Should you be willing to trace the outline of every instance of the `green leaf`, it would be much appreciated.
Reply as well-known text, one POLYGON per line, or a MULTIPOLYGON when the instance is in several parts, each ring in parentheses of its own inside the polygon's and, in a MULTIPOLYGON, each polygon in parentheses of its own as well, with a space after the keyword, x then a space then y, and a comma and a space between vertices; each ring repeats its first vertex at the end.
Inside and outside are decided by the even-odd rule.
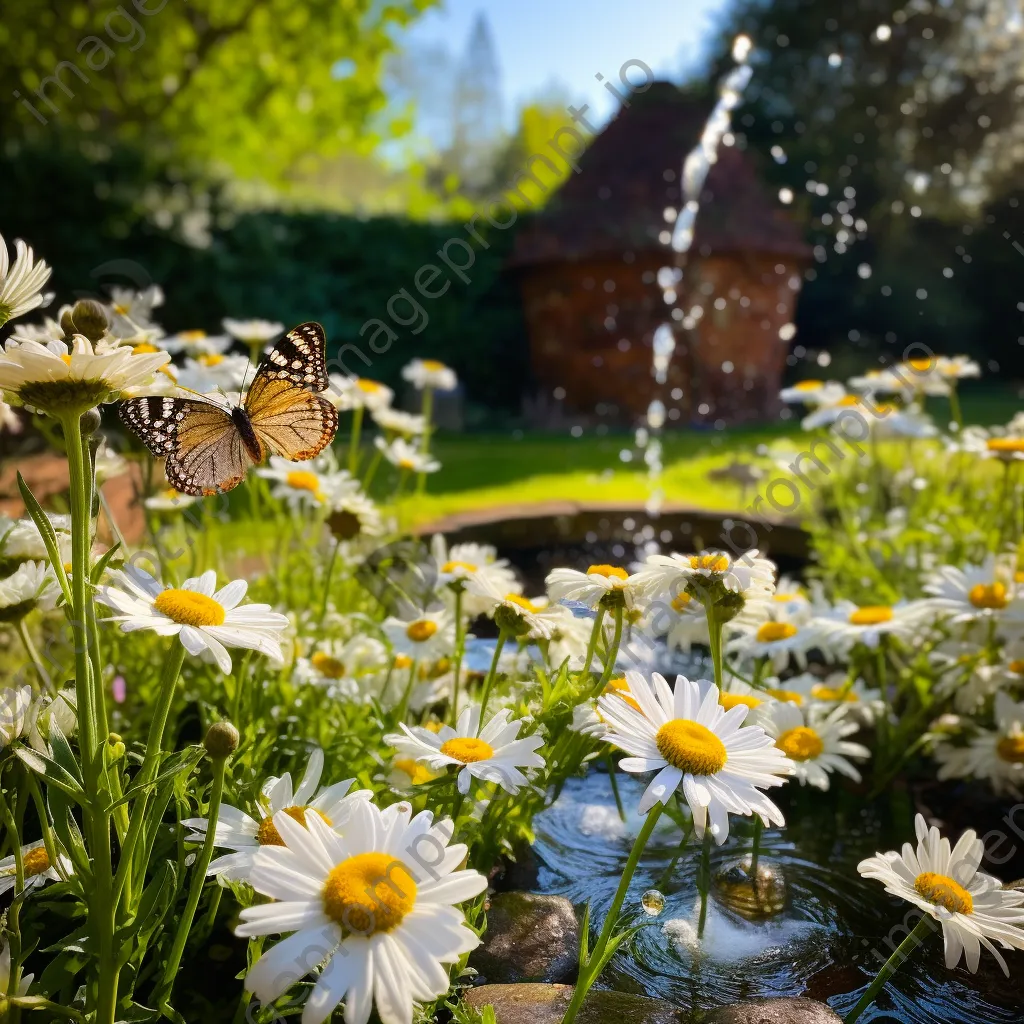
POLYGON ((55 786, 74 798, 80 803, 85 794, 82 785, 70 773, 54 760, 30 748, 20 747, 15 751, 18 758, 30 769, 43 777, 48 786, 55 786))
POLYGON ((56 534, 52 524, 28 486, 20 472, 17 472, 17 481, 22 498, 28 512, 40 533, 47 551, 52 566, 66 603, 70 607, 72 603, 71 591, 59 550, 56 534))
POLYGON ((589 938, 591 907, 589 900, 584 907, 580 929, 579 964, 581 971, 586 966, 589 959, 589 938))
POLYGON ((51 716, 49 723, 49 740, 55 761, 71 775, 80 784, 84 783, 80 767, 68 742, 57 722, 55 716, 51 716))
POLYGON ((130 788, 118 799, 107 806, 105 813, 109 813, 117 807, 132 800, 146 790, 155 788, 164 782, 184 772, 190 772, 206 754, 202 746, 193 746, 172 755, 164 762, 164 766, 156 776, 147 783, 138 784, 130 788))
POLYGON ((103 576, 110 562, 120 547, 120 541, 117 541, 98 559, 93 567, 91 575, 91 581, 94 585, 99 583, 103 576))

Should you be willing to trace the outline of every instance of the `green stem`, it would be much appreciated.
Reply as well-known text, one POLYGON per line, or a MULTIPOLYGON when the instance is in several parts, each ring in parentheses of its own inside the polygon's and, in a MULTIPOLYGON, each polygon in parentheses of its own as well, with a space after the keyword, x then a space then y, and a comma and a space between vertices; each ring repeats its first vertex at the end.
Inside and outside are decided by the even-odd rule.
MULTIPOLYGON (((431 433, 431 423, 433 404, 433 388, 425 387, 422 394, 421 413, 424 419, 424 429, 421 438, 420 452, 424 456, 428 455, 431 433)), ((422 495, 425 489, 426 473, 420 471, 417 482, 417 494, 422 495)))
POLYGON ((605 759, 613 796, 620 819, 624 822, 626 821, 626 815, 620 794, 615 772, 615 766, 611 752, 610 746, 605 759))
POLYGON ((723 656, 723 625, 713 605, 707 608, 710 653, 712 658, 715 685, 721 690, 723 686, 724 661, 723 656))
POLYGON ((892 975, 923 941, 934 932, 935 926, 933 919, 927 915, 922 917, 914 929, 888 959, 853 1009, 844 1019, 844 1024, 854 1024, 866 1008, 871 1005, 881 989, 892 975))
POLYGON ((585 656, 581 679, 588 679, 590 672, 590 668, 596 648, 606 610, 603 606, 599 606, 585 656))
POLYGON ((485 712, 490 694, 497 672, 499 660, 508 635, 505 630, 500 630, 488 674, 483 685, 481 694, 480 713, 478 728, 478 734, 485 722, 485 712))
POLYGON ((348 456, 348 471, 353 477, 357 474, 359 462, 359 452, 361 429, 365 408, 361 405, 357 405, 353 411, 352 430, 350 440, 348 456))
POLYGON ((24 893, 25 881, 20 829, 15 821, 5 796, 0 788, 0 818, 8 835, 12 840, 15 872, 14 898, 7 917, 6 927, 11 963, 6 995, 8 999, 17 994, 21 976, 21 950, 20 911, 24 893))
POLYGON ((463 583, 454 590, 455 642, 455 647, 453 663, 453 680, 450 713, 450 722, 453 728, 457 722, 462 660, 464 656, 465 642, 465 625, 462 614, 463 594, 463 583))
POLYGON ((616 662, 622 635, 624 616, 622 606, 617 606, 614 611, 615 617, 614 633, 611 647, 606 650, 605 666, 597 688, 598 693, 602 692, 612 676, 616 662))
POLYGON ((16 622, 16 631, 25 649, 29 659, 43 687, 52 693, 54 689, 52 681, 46 670, 28 631, 24 616, 16 622))
POLYGON ((952 420, 956 424, 958 432, 962 427, 962 414, 956 384, 953 380, 950 385, 949 401, 952 420))
POLYGON ((179 920, 173 943, 164 971, 160 989, 159 1004, 162 1010, 171 994, 173 985, 206 880, 207 871, 213 856, 219 812, 223 792, 228 758, 219 758, 213 761, 213 780, 208 809, 207 831, 203 846, 193 866, 193 876, 185 909, 179 920))
POLYGON ((648 813, 643 825, 634 843, 606 918, 599 938, 592 950, 586 964, 581 963, 579 976, 569 1006, 563 1019, 563 1024, 572 1024, 576 1017, 589 990, 596 981, 605 962, 605 954, 619 916, 622 905, 644 849, 664 808, 659 801, 648 813))
POLYGON ((396 722, 402 722, 405 718, 410 698, 416 681, 419 661, 417 659, 413 659, 410 667, 408 680, 396 709, 395 718, 396 722))
POLYGON ((323 595, 321 605, 319 619, 319 624, 321 629, 327 613, 331 588, 332 579, 334 572, 341 544, 340 540, 335 539, 333 549, 328 564, 325 576, 323 595))

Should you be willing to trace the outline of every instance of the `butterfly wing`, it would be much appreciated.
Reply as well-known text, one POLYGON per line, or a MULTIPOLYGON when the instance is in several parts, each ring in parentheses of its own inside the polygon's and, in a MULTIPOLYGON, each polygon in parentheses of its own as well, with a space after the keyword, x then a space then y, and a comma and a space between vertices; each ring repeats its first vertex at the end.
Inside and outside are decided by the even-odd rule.
POLYGON ((229 412, 212 403, 176 398, 149 397, 128 400, 120 405, 120 418, 143 442, 155 456, 165 458, 165 472, 169 483, 180 492, 197 496, 205 496, 230 490, 241 482, 252 462, 229 412))
POLYGON ((292 329, 262 361, 244 402, 244 407, 259 441, 273 453, 293 461, 303 461, 314 457, 332 442, 338 426, 338 414, 335 407, 317 394, 329 386, 325 356, 326 338, 322 326, 311 322, 292 329))

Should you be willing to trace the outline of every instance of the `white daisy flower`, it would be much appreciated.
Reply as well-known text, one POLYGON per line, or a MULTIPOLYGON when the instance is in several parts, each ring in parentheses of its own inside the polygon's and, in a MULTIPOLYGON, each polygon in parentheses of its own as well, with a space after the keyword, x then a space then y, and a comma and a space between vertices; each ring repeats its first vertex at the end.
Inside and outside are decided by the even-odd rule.
POLYGON ((339 473, 335 478, 327 481, 324 486, 324 492, 331 510, 326 519, 326 523, 335 539, 344 543, 355 542, 379 537, 385 533, 386 528, 380 511, 373 501, 360 490, 356 481, 356 489, 348 489, 351 478, 343 479, 339 473))
POLYGON ((359 484, 347 471, 336 469, 333 458, 322 456, 298 466, 295 462, 279 456, 271 456, 266 467, 255 470, 257 475, 274 483, 271 493, 273 497, 284 500, 293 511, 303 506, 317 506, 325 504, 334 499, 359 491, 359 484))
MULTIPOLYGON (((435 534, 431 540, 431 553, 437 572, 437 586, 452 590, 458 588, 463 590, 471 577, 488 580, 495 589, 508 593, 521 591, 521 587, 507 559, 497 559, 497 549, 489 545, 467 543, 455 545, 449 550, 443 534, 435 534)), ((463 608, 470 617, 486 613, 490 604, 486 597, 463 593, 463 608)))
POLYGON ((136 355, 128 347, 114 347, 100 353, 84 336, 76 335, 70 349, 61 341, 41 342, 9 340, 0 354, 0 388, 8 398, 15 396, 27 406, 51 413, 84 411, 99 404, 117 400, 126 389, 152 384, 155 375, 169 360, 167 353, 148 353, 136 355))
POLYGON ((239 341, 247 345, 266 344, 280 336, 285 330, 284 324, 263 319, 240 319, 224 318, 221 323, 225 331, 239 341))
POLYGON ((32 688, 28 684, 22 686, 0 689, 0 751, 32 730, 37 709, 32 688))
POLYGON ((184 365, 176 375, 176 382, 180 388, 204 394, 216 392, 230 393, 239 391, 252 364, 245 355, 231 353, 225 354, 214 353, 186 359, 184 365))
POLYGON ((182 354, 193 359, 199 359, 212 356, 224 355, 233 343, 233 339, 225 335, 211 336, 202 330, 189 330, 180 332, 161 341, 161 345, 165 351, 175 354, 182 354))
POLYGON ((273 611, 269 605, 255 604, 239 606, 248 588, 247 581, 235 580, 215 592, 216 572, 210 570, 198 577, 185 580, 180 587, 169 587, 137 567, 109 572, 114 584, 98 587, 96 600, 118 612, 109 621, 120 622, 123 633, 147 628, 162 636, 177 636, 189 654, 198 655, 207 651, 223 673, 231 672, 231 658, 226 647, 255 650, 278 662, 282 661, 280 637, 290 624, 286 616, 273 611))
POLYGON ((52 270, 43 260, 35 260, 33 250, 20 239, 15 240, 16 257, 12 267, 6 242, 0 234, 0 326, 44 304, 45 300, 42 289, 50 277, 52 270))
POLYGON ((1024 795, 1024 702, 1018 704, 1004 691, 996 692, 994 706, 995 730, 978 729, 966 748, 945 744, 937 745, 933 754, 940 763, 938 779, 957 778, 972 778, 987 780, 995 793, 1011 795, 1018 798, 1024 795))
MULTIPOLYGON (((23 863, 25 893, 50 881, 58 881, 72 874, 73 866, 69 858, 62 853, 57 853, 59 864, 52 865, 43 841, 39 841, 23 846, 21 851, 23 863)), ((0 860, 0 897, 14 889, 16 885, 16 870, 15 857, 11 855, 0 860)))
POLYGON ((384 406, 371 408, 371 413, 375 423, 382 429, 393 434, 397 434, 407 437, 414 437, 422 435, 427 427, 427 422, 424 416, 405 412, 384 406))
POLYGON ((12 406, 11 406, 0 397, 0 432, 6 431, 13 434, 21 433, 22 428, 22 423, 17 413, 12 406))
POLYGON ((595 610, 599 606, 609 609, 633 607, 639 590, 636 577, 631 575, 622 567, 605 564, 590 565, 585 572, 567 568, 558 568, 549 573, 546 579, 548 595, 552 601, 572 600, 582 603, 595 610))
POLYGON ((744 603, 768 601, 775 588, 775 564, 759 555, 757 550, 753 549, 735 558, 721 552, 707 552, 693 555, 674 553, 670 555, 651 555, 633 578, 639 590, 650 597, 675 597, 684 592, 699 598, 713 590, 721 589, 743 597, 744 603))
POLYGON ((528 633, 537 638, 547 639, 550 635, 555 623, 545 605, 535 603, 516 591, 506 592, 485 573, 473 573, 468 580, 466 592, 482 599, 487 605, 485 613, 497 623, 500 628, 516 636, 522 636, 528 633))
POLYGON ((630 755, 618 763, 623 770, 635 773, 658 772, 641 799, 639 810, 643 815, 657 802, 667 803, 680 785, 690 807, 697 836, 702 837, 709 817, 712 836, 720 846, 729 835, 729 812, 745 815, 757 813, 765 824, 785 825, 781 811, 760 789, 783 785, 793 766, 769 736, 757 725, 743 726, 749 708, 740 704, 727 711, 721 705, 718 687, 707 681, 691 681, 678 675, 674 693, 660 673, 653 673, 651 684, 638 672, 626 673, 630 694, 641 708, 636 710, 618 695, 601 695, 597 708, 612 728, 606 739, 630 755))
POLYGON ((937 681, 936 692, 943 697, 952 697, 957 711, 965 715, 974 713, 1000 690, 1020 690, 1024 685, 1024 659, 1014 658, 994 664, 971 664, 969 674, 953 672, 946 673, 937 681))
POLYGON ((0 623, 11 623, 19 621, 36 608, 48 609, 53 607, 59 593, 56 580, 47 562, 22 562, 15 572, 9 576, 0 580, 0 623))
POLYGON ((480 705, 472 705, 464 708, 459 715, 455 728, 443 724, 436 733, 424 728, 399 724, 404 734, 391 734, 384 737, 385 741, 407 756, 422 762, 436 772, 451 766, 459 768, 457 784, 460 793, 467 794, 473 777, 486 782, 495 782, 513 795, 530 780, 519 768, 543 768, 545 761, 536 751, 544 742, 543 737, 537 734, 518 738, 523 721, 508 721, 510 709, 501 709, 480 729, 480 705))
POLYGON ((363 408, 374 410, 390 407, 394 397, 392 389, 377 381, 365 378, 336 374, 330 374, 330 387, 323 396, 341 411, 363 408))
POLYGON ((326 687, 330 692, 352 698, 359 694, 359 680, 376 676, 387 669, 389 658, 385 645, 375 638, 362 635, 357 635, 345 641, 324 641, 307 657, 298 657, 295 667, 295 678, 300 683, 326 687))
POLYGON ((943 374, 940 369, 940 361, 943 357, 930 356, 902 362, 891 372, 903 381, 904 389, 903 394, 908 397, 912 395, 948 396, 950 389, 950 380, 955 379, 951 375, 943 374))
POLYGON ((891 368, 880 370, 869 370, 863 375, 849 378, 848 384, 853 390, 871 395, 894 394, 902 394, 906 392, 906 388, 902 381, 898 378, 891 368))
POLYGON ((780 391, 779 396, 780 400, 789 404, 822 405, 830 405, 834 404, 844 397, 846 392, 842 384, 836 381, 804 380, 780 391))
POLYGON ((845 671, 838 671, 829 674, 823 679, 809 672, 787 678, 785 684, 786 692, 800 699, 792 701, 800 706, 814 702, 829 708, 841 705, 847 708, 850 715, 858 721, 869 724, 885 711, 879 689, 869 689, 863 679, 859 677, 850 682, 845 671))
POLYGON ((936 357, 936 368, 938 373, 945 378, 953 380, 980 377, 981 371, 978 363, 966 356, 961 355, 952 357, 942 356, 936 357))
POLYGON ((1024 459, 1024 429, 994 428, 988 429, 978 426, 968 426, 961 431, 951 449, 968 452, 982 459, 997 459, 1004 462, 1014 462, 1024 459))
POLYGON ((426 360, 417 358, 413 360, 402 369, 402 378, 412 383, 419 390, 429 388, 441 391, 453 391, 458 384, 455 372, 444 364, 435 360, 426 360))
POLYGON ((428 454, 424 453, 400 437, 396 438, 389 442, 378 436, 375 440, 375 445, 382 453, 385 459, 393 465, 400 469, 415 473, 433 473, 441 468, 441 464, 428 454))
POLYGON ((26 732, 29 744, 40 753, 51 754, 49 743, 51 729, 55 724, 66 738, 73 736, 78 726, 75 690, 70 687, 59 692, 55 697, 39 696, 35 702, 27 717, 28 725, 26 732))
POLYGON ((944 565, 926 576, 922 590, 931 597, 922 601, 922 610, 930 610, 948 619, 954 625, 999 617, 1016 595, 1016 585, 1011 565, 1004 559, 991 553, 981 565, 966 564, 962 569, 951 565, 944 565))
POLYGON ((755 624, 742 623, 740 632, 726 644, 726 651, 753 659, 768 658, 775 672, 780 672, 788 668, 791 658, 801 668, 806 667, 808 652, 820 647, 820 633, 811 625, 789 620, 780 614, 775 618, 755 624))
POLYGON ((173 488, 166 488, 144 500, 145 507, 151 511, 164 512, 180 512, 197 502, 197 497, 184 494, 173 488))
POLYGON ((836 644, 837 649, 845 651, 857 643, 875 650, 883 636, 894 636, 904 640, 912 637, 919 629, 922 616, 929 614, 929 609, 923 608, 919 602, 899 602, 894 605, 869 605, 859 606, 847 600, 839 600, 828 610, 817 609, 809 627, 836 644))
POLYGON ((384 620, 382 628, 394 652, 414 660, 435 660, 451 653, 454 647, 455 633, 454 624, 446 610, 426 611, 412 619, 403 619, 392 616, 384 620))
MULTIPOLYGON (((355 803, 369 800, 373 794, 368 790, 349 791, 355 780, 347 779, 321 789, 320 784, 324 761, 323 751, 318 747, 312 750, 304 775, 297 789, 293 785, 290 773, 267 779, 262 788, 257 804, 258 819, 228 804, 221 804, 214 838, 215 848, 233 851, 211 861, 207 875, 222 875, 229 880, 248 881, 258 851, 263 847, 285 845, 275 823, 275 815, 284 814, 304 828, 306 821, 306 811, 312 811, 329 828, 341 830, 346 825, 355 803)), ((184 842, 201 844, 205 841, 209 827, 207 818, 187 818, 180 823, 189 831, 184 842)))
POLYGON ((96 478, 98 484, 114 479, 128 471, 128 464, 126 459, 113 449, 106 442, 102 442, 96 452, 94 458, 96 478))
POLYGON ((978 870, 984 855, 984 845, 972 829, 964 833, 954 848, 934 827, 929 830, 921 814, 914 819, 918 843, 916 849, 905 843, 902 852, 880 853, 861 862, 857 869, 862 876, 881 881, 888 892, 913 904, 941 924, 945 947, 946 968, 956 968, 962 954, 971 973, 978 971, 982 945, 992 953, 1008 977, 1009 969, 993 942, 997 942, 1004 948, 1024 949, 1024 893, 1011 889, 1003 889, 999 880, 978 870))
MULTIPOLYGON (((33 561, 47 561, 49 556, 43 539, 34 521, 29 518, 14 520, 0 515, 0 560, 12 562, 33 561)), ((58 550, 63 563, 70 563, 72 555, 72 543, 70 534, 71 522, 69 515, 45 513, 56 535, 58 550)))
POLYGON ((829 774, 835 771, 857 782, 861 781, 861 776, 849 758, 864 760, 870 757, 870 750, 845 738, 859 731, 858 723, 850 719, 846 707, 842 705, 828 709, 811 703, 802 707, 787 701, 773 701, 759 721, 767 733, 774 738, 776 745, 793 763, 793 774, 803 786, 808 784, 823 791, 829 788, 829 774))
POLYGON ((550 629, 547 650, 548 662, 552 668, 557 668, 567 661, 570 671, 582 671, 586 652, 593 627, 592 619, 576 616, 569 608, 556 604, 549 607, 544 614, 550 629))
POLYGON ((710 646, 710 639, 706 607, 702 602, 684 590, 669 601, 667 596, 653 599, 645 609, 640 628, 654 636, 664 636, 668 648, 689 651, 696 645, 710 646))
POLYGON ((356 804, 343 837, 336 834, 314 814, 307 814, 307 829, 280 812, 274 820, 286 846, 260 849, 250 881, 255 889, 275 902, 242 909, 236 934, 242 937, 295 932, 266 951, 248 973, 244 984, 264 1005, 273 1002, 297 982, 323 965, 305 1005, 301 1024, 322 1024, 344 1000, 346 1024, 367 1024, 374 1004, 382 1024, 412 1024, 415 1003, 431 1001, 448 992, 448 965, 456 963, 481 942, 454 905, 473 898, 487 889, 486 877, 471 869, 459 869, 468 852, 465 844, 448 845, 454 828, 450 821, 435 822, 429 810, 412 817, 408 803, 395 804, 381 812, 372 802, 356 804))
POLYGON ((831 403, 822 405, 802 420, 801 425, 805 431, 812 431, 834 424, 842 417, 852 412, 860 415, 872 430, 878 429, 880 424, 890 417, 898 414, 898 407, 892 404, 875 402, 873 396, 846 395, 831 403))
POLYGON ((110 289, 111 333, 120 338, 133 337, 141 330, 145 331, 156 327, 152 319, 153 310, 164 303, 164 294, 159 285, 154 284, 141 291, 115 286, 110 289))

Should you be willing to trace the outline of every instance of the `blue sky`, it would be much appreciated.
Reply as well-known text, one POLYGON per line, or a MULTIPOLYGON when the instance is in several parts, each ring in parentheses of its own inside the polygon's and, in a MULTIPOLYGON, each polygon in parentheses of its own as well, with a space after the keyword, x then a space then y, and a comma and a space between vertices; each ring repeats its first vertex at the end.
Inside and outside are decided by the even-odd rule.
POLYGON ((477 12, 486 10, 497 48, 507 109, 506 118, 511 120, 517 107, 556 82, 570 97, 588 101, 601 120, 615 111, 615 100, 594 77, 599 73, 614 81, 626 60, 641 60, 662 76, 676 78, 700 59, 708 37, 728 0, 490 0, 445 0, 441 7, 428 13, 410 30, 409 39, 422 43, 444 43, 452 52, 461 54, 477 12))

